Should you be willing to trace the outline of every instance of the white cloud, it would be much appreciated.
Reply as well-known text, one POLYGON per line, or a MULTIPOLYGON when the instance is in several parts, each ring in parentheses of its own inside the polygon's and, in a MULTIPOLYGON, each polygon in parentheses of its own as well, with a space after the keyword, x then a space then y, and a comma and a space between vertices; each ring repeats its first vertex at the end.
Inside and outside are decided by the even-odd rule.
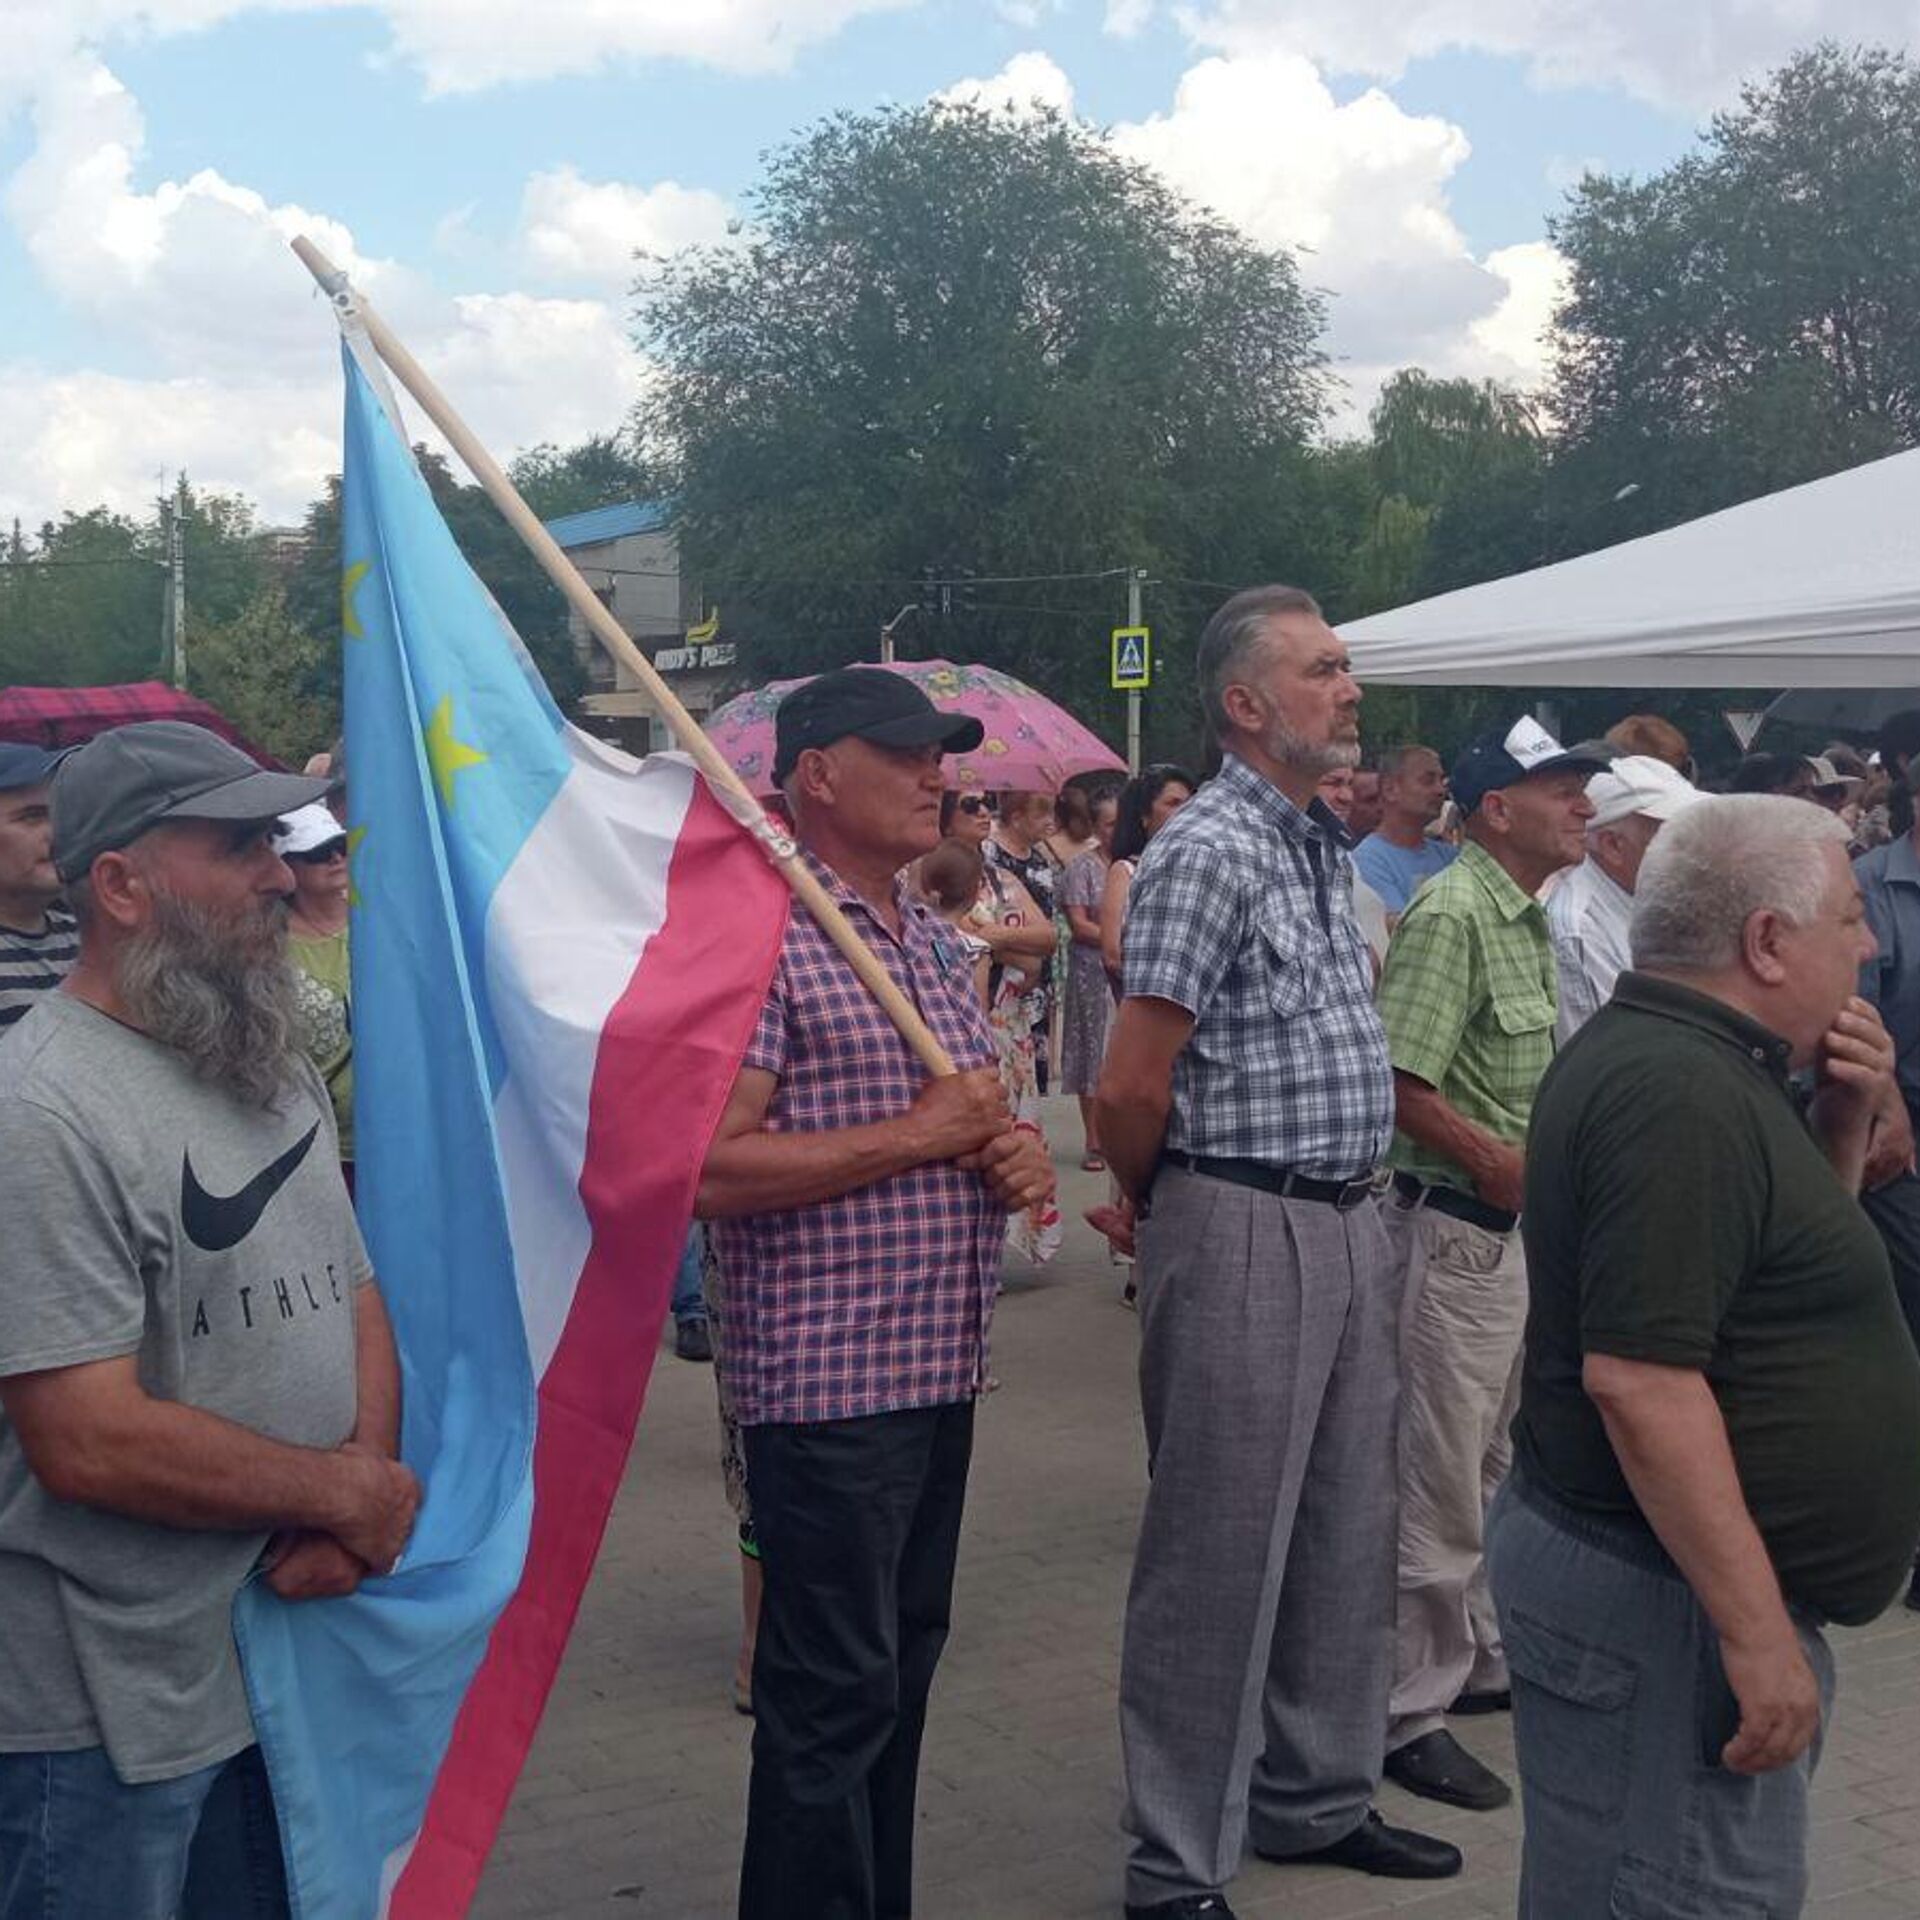
POLYGON ((1302 277, 1329 293, 1330 348, 1349 391, 1343 422, 1358 418, 1391 368, 1416 362, 1437 373, 1488 373, 1525 382, 1538 376, 1541 355, 1525 343, 1546 303, 1542 242, 1477 260, 1448 209, 1448 185, 1471 151, 1465 132, 1442 117, 1410 114, 1377 87, 1343 103, 1336 99, 1312 62, 1299 55, 1269 53, 1205 59, 1182 76, 1169 112, 1113 129, 1118 145, 1263 244, 1300 248, 1302 277))
MULTIPOLYGON (((1392 79, 1416 59, 1461 49, 1519 58, 1537 81, 1548 85, 1619 86, 1653 101, 1690 111, 1727 101, 1740 80, 1778 63, 1822 34, 1843 30, 1833 9, 1811 0, 1619 0, 1603 6, 1588 0, 1370 0, 1170 0, 1169 9, 1199 45, 1239 56, 1281 51, 1305 54, 1332 71, 1392 79)), ((1848 0, 1843 27, 1847 41, 1906 44, 1920 26, 1913 0, 1848 0)))
POLYGON ((1548 241, 1535 241, 1496 250, 1488 255, 1484 265, 1505 282, 1507 290, 1497 307, 1469 328, 1472 343, 1486 358, 1486 372, 1524 386, 1540 382, 1547 370, 1548 352, 1547 335, 1553 313, 1568 288, 1568 262, 1548 241))
POLYGON ((34 149, 6 187, 5 210, 47 286, 107 336, 126 361, 155 369, 146 379, 0 364, 0 442, 10 450, 0 481, 0 514, 38 518, 64 505, 145 500, 156 468, 184 467, 200 482, 250 493, 271 519, 295 515, 339 460, 339 391, 331 314, 287 245, 294 233, 308 232, 437 374, 483 440, 500 458, 538 440, 567 441, 617 426, 637 395, 644 367, 613 304, 512 293, 448 297, 401 264, 366 255, 344 225, 306 208, 276 204, 211 170, 144 188, 137 179, 145 131, 136 101, 103 65, 82 59, 54 74, 35 103, 34 149))
POLYGON ((919 0, 658 0, 484 0, 37 0, 0 0, 5 59, 0 59, 0 124, 77 50, 110 48, 113 42, 190 33, 249 14, 309 12, 364 6, 387 23, 390 55, 417 68, 433 95, 598 71, 610 66, 653 61, 687 62, 738 73, 782 72, 808 46, 829 39, 858 17, 915 5, 919 0))
POLYGON ((1014 55, 998 73, 986 78, 969 78, 960 80, 934 96, 939 101, 1024 114, 1038 107, 1070 115, 1075 94, 1070 79, 1061 67, 1044 52, 1028 51, 1014 55))
POLYGON ((650 187, 584 180, 571 166, 532 175, 522 195, 520 245, 530 267, 544 276, 596 285, 614 294, 626 293, 638 274, 635 253, 668 254, 691 244, 719 242, 726 237, 732 216, 728 201, 707 189, 685 187, 670 179, 650 187))
POLYGON ((535 8, 520 0, 377 0, 392 32, 395 53, 422 70, 430 93, 439 94, 595 71, 610 64, 663 59, 686 61, 742 74, 786 70, 805 47, 830 38, 862 15, 899 9, 915 0, 691 0, 544 0, 535 8))
POLYGON ((1116 38, 1131 39, 1143 31, 1153 14, 1153 0, 1107 0, 1102 31, 1116 38))

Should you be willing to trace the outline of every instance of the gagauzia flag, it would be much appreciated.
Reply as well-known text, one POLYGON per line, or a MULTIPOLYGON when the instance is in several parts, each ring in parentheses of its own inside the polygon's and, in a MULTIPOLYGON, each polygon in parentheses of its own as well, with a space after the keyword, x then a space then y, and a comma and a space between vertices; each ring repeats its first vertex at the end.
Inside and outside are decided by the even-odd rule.
POLYGON ((240 1596, 235 1629, 277 1802, 296 1920, 458 1916, 466 1910, 555 1674, 629 1449, 689 1219, 698 1167, 740 1061, 785 928, 787 892, 751 841, 679 758, 632 761, 565 724, 515 635, 459 554, 413 461, 370 347, 348 330, 343 584, 359 1208, 403 1361, 405 1457, 426 1487, 418 1525, 399 1570, 340 1600, 285 1604, 256 1583, 240 1596))

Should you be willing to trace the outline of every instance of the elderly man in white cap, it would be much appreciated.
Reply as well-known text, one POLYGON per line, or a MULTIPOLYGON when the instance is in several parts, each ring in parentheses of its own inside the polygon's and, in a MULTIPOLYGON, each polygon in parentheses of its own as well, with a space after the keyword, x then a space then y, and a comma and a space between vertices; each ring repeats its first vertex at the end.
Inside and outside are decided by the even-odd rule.
POLYGON ((1666 762, 1649 756, 1623 755, 1588 781, 1586 792, 1595 812, 1586 827, 1586 857, 1580 865, 1563 876, 1546 901, 1546 919, 1556 962, 1558 994, 1557 1040, 1562 1045, 1610 999, 1617 975, 1630 965, 1629 928, 1639 867, 1661 826, 1702 797, 1693 784, 1666 762))

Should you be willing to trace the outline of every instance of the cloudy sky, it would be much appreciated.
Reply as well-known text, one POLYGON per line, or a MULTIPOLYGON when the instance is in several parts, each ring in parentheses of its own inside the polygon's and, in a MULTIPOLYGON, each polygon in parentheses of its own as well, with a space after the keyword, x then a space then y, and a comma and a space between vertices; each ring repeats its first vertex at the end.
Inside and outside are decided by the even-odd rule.
POLYGON ((338 379, 331 320, 285 243, 304 230, 349 268, 502 457, 539 440, 565 442, 619 423, 644 372, 627 336, 631 252, 720 236, 768 147, 827 111, 945 95, 1058 105, 1111 128, 1123 146, 1260 240, 1303 247, 1307 275, 1332 295, 1332 346, 1356 411, 1395 364, 1531 380, 1556 277, 1544 220, 1585 167, 1644 172, 1674 156, 1737 85, 1821 31, 1904 44, 1920 20, 1919 0, 1516 0, 669 0, 0 0, 0 515, 29 521, 99 502, 137 509, 173 471, 254 497, 269 520, 294 518, 338 459, 338 379))

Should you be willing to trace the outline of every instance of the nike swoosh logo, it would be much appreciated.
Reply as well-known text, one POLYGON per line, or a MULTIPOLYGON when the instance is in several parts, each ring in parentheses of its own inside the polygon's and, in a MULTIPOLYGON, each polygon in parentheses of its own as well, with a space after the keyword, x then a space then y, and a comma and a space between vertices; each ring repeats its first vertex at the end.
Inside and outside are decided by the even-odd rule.
POLYGON ((183 1156, 181 1195, 181 1223, 193 1244, 208 1252, 221 1252, 235 1247, 253 1231, 273 1197, 304 1161, 321 1127, 317 1120, 307 1133, 231 1195, 221 1196, 209 1193, 196 1178, 189 1149, 183 1156))

